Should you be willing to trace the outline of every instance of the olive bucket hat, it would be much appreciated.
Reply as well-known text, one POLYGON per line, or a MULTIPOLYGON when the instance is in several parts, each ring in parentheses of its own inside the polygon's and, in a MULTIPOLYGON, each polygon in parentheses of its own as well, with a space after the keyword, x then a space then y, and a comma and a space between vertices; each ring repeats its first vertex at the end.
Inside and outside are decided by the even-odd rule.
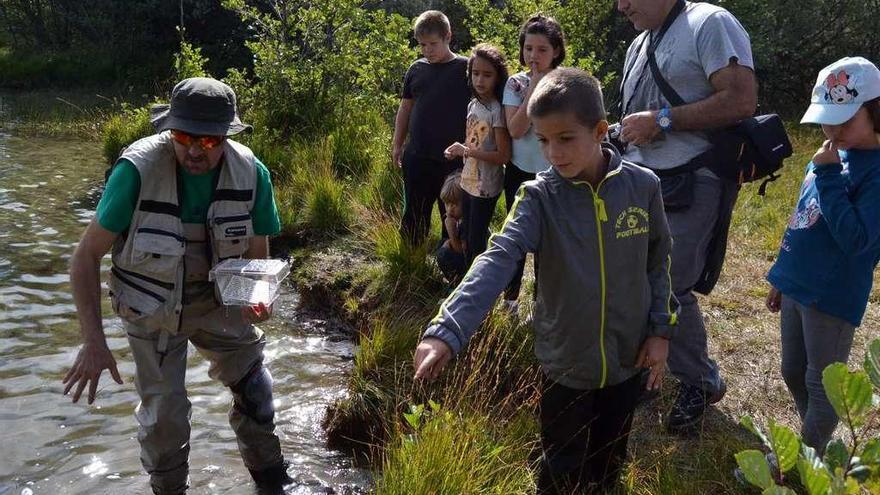
POLYGON ((198 78, 183 79, 173 88, 170 104, 154 105, 151 109, 151 123, 158 132, 170 129, 176 129, 193 135, 216 136, 230 136, 245 131, 251 131, 252 127, 241 122, 237 112, 236 97, 231 87, 220 81, 210 78, 198 78))

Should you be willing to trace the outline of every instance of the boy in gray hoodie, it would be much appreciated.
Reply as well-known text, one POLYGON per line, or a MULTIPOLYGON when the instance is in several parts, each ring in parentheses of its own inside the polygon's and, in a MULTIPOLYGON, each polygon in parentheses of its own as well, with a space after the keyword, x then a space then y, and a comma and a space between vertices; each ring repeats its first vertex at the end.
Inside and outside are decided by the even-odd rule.
POLYGON ((663 208, 658 178, 650 171, 622 160, 613 147, 602 144, 608 129, 600 85, 595 78, 578 69, 560 68, 546 75, 536 88, 527 109, 551 169, 538 174, 536 180, 524 183, 501 231, 492 237, 489 250, 477 258, 461 284, 442 304, 439 313, 427 329, 415 353, 416 379, 432 379, 467 343, 513 275, 520 259, 530 252, 535 253, 540 264, 534 313, 535 353, 544 373, 540 414, 543 457, 537 483, 539 494, 610 489, 616 482, 625 457, 633 411, 640 393, 640 370, 649 369, 648 389, 659 389, 665 371, 669 340, 677 323, 678 303, 671 291, 669 270, 672 241, 663 208))

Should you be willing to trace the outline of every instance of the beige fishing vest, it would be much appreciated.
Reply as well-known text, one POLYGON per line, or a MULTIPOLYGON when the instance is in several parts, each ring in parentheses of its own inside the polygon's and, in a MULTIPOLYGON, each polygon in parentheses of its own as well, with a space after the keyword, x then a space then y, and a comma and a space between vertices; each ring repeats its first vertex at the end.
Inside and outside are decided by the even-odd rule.
POLYGON ((138 200, 128 231, 117 239, 113 247, 110 292, 114 310, 123 320, 175 334, 179 330, 181 319, 189 290, 204 288, 207 283, 207 271, 222 260, 241 257, 249 248, 249 239, 254 235, 251 214, 253 208, 257 176, 254 155, 248 147, 227 139, 224 143, 224 155, 204 227, 182 223, 174 144, 168 131, 136 141, 119 156, 133 163, 139 172, 141 183, 138 200))

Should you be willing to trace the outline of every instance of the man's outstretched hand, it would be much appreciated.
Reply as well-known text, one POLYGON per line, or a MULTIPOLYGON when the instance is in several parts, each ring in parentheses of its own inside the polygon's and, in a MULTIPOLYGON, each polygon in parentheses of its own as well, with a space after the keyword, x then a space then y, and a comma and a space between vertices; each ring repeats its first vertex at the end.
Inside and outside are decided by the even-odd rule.
POLYGON ((123 383, 114 358, 108 347, 104 344, 90 343, 85 343, 81 348, 72 367, 61 381, 65 386, 64 395, 68 394, 71 389, 76 386, 72 399, 74 403, 78 402, 84 389, 88 386, 88 405, 94 402, 100 377, 104 369, 109 370, 112 378, 119 384, 123 383))

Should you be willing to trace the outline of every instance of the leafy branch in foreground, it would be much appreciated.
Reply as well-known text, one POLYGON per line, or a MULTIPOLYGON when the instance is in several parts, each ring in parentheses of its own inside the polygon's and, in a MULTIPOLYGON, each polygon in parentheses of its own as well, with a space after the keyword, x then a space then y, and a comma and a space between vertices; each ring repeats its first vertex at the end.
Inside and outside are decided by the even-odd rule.
POLYGON ((741 421, 742 425, 757 436, 772 454, 775 461, 771 464, 762 452, 757 450, 746 450, 734 455, 745 479, 752 485, 759 487, 765 495, 795 494, 794 490, 784 485, 787 473, 796 468, 805 491, 810 495, 837 495, 862 493, 866 490, 871 493, 880 493, 880 437, 876 436, 880 420, 880 354, 880 338, 869 344, 862 371, 851 371, 842 363, 831 364, 823 372, 823 387, 835 411, 849 431, 851 440, 850 445, 839 439, 831 440, 826 447, 824 456, 819 456, 813 448, 803 444, 799 436, 789 429, 771 420, 766 434, 755 425, 750 417, 744 416, 741 421))

